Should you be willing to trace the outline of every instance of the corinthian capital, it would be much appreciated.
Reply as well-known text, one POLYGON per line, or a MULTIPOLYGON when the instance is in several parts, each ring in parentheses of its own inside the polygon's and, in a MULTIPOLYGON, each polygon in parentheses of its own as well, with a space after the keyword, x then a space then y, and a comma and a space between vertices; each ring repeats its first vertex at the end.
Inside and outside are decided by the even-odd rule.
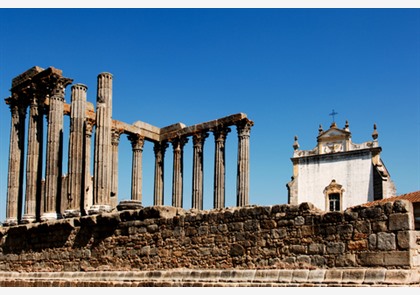
POLYGON ((145 137, 138 134, 132 134, 128 136, 129 141, 130 140, 132 147, 133 151, 142 150, 143 150, 144 142, 145 137))
POLYGON ((225 142, 228 133, 231 132, 231 128, 224 126, 217 126, 213 131, 213 132, 215 139, 216 142, 225 142))
POLYGON ((238 136, 241 137, 249 137, 251 128, 254 124, 254 122, 248 119, 243 119, 236 124, 237 128, 238 136))
POLYGON ((154 147, 154 152, 156 157, 159 157, 164 155, 167 147, 169 146, 167 142, 165 141, 161 142, 155 142, 154 147))
POLYGON ((172 140, 172 145, 175 152, 180 152, 188 141, 188 138, 186 137, 179 137, 172 140))
POLYGON ((65 88, 70 84, 72 83, 72 79, 67 78, 63 77, 57 77, 53 83, 52 81, 51 90, 51 94, 50 99, 59 100, 64 101, 65 92, 65 88))
POLYGON ((94 120, 87 118, 85 124, 85 133, 86 137, 91 137, 92 135, 92 133, 94 125, 94 120))
MULTIPOLYGON (((114 146, 118 146, 120 138, 120 136, 123 132, 123 130, 115 129, 113 129, 111 133, 111 144, 114 146)), ((130 140, 130 137, 129 138, 130 140)))
POLYGON ((201 131, 203 132, 198 132, 193 135, 193 143, 194 147, 199 147, 203 146, 205 140, 209 135, 207 131, 201 131))

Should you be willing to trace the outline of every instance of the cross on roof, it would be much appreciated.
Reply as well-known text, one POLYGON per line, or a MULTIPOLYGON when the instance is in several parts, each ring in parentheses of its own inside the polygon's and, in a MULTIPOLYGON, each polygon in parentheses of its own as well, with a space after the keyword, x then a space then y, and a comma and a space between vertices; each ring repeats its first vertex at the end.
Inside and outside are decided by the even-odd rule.
POLYGON ((328 115, 332 116, 333 120, 334 123, 335 121, 335 115, 339 114, 336 112, 335 112, 334 108, 331 113, 328 115))

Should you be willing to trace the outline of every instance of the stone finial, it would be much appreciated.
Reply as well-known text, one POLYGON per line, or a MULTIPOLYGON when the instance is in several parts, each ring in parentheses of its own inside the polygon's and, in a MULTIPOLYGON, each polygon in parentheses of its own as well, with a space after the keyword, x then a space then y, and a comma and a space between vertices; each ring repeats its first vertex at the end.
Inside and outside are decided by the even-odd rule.
POLYGON ((347 131, 349 131, 349 123, 347 119, 346 121, 344 130, 345 129, 347 131))
POLYGON ((293 146, 294 150, 297 150, 299 147, 298 141, 298 137, 296 135, 294 138, 294 142, 293 146))
POLYGON ((377 127, 375 123, 373 127, 374 129, 374 130, 372 134, 372 137, 374 141, 376 141, 378 137, 377 127))
POLYGON ((321 123, 319 126, 318 132, 319 130, 319 134, 320 134, 324 131, 323 130, 321 123))

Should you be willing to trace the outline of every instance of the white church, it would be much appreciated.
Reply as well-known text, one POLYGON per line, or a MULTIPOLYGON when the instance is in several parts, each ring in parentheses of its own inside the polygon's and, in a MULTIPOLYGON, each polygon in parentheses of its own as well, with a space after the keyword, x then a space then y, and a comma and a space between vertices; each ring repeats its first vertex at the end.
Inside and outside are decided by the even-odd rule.
POLYGON ((311 150, 300 150, 297 137, 295 137, 293 156, 291 160, 293 164, 293 175, 291 181, 287 183, 288 195, 288 203, 296 205, 305 202, 313 203, 317 208, 326 211, 342 211, 350 207, 377 200, 388 198, 396 195, 396 188, 380 156, 382 149, 377 142, 378 134, 375 123, 371 141, 358 144, 352 142, 348 121, 343 129, 338 128, 334 120, 329 129, 324 131, 320 125, 317 140, 317 146, 311 150))

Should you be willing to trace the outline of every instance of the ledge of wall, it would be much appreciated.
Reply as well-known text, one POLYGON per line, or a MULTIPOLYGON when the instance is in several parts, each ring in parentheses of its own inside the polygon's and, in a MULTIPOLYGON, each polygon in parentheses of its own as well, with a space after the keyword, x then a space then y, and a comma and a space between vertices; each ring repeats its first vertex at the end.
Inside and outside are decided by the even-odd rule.
POLYGON ((164 271, 155 271, 119 272, 110 271, 106 272, 38 272, 34 273, 0 272, 0 287, 30 287, 34 286, 43 287, 173 287, 368 287, 393 287, 397 286, 414 287, 420 286, 420 275, 419 270, 403 270, 369 269, 338 269, 328 270, 322 269, 310 270, 306 269, 284 270, 198 270, 180 269, 164 271))

